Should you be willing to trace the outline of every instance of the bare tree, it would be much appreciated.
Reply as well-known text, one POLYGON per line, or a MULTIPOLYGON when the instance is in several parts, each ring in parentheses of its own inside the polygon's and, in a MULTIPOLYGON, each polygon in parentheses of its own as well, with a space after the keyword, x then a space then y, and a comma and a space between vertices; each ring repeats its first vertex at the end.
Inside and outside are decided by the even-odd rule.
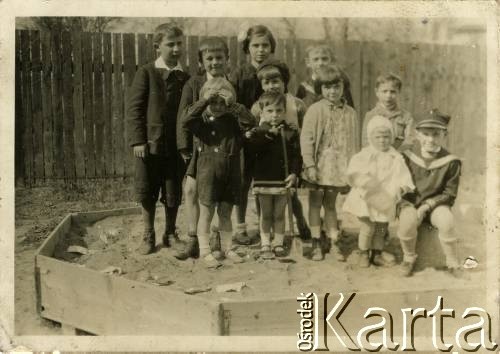
POLYGON ((285 27, 286 31, 291 39, 294 41, 296 41, 297 37, 296 30, 297 26, 296 21, 289 18, 282 18, 281 21, 285 27))
POLYGON ((113 17, 34 17, 33 20, 34 25, 39 29, 46 30, 54 30, 58 31, 71 30, 91 32, 103 32, 110 23, 118 20, 121 18, 113 17))

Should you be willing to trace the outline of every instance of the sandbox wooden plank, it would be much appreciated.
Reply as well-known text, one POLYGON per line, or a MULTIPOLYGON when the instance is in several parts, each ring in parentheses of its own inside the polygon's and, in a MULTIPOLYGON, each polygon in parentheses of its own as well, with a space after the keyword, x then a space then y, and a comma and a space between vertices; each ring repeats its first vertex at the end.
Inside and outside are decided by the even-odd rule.
POLYGON ((44 256, 39 256, 37 261, 40 272, 41 304, 41 316, 98 335, 217 335, 221 334, 220 323, 221 314, 219 303, 156 286, 106 274, 44 256))
POLYGON ((98 211, 84 212, 72 214, 72 222, 77 223, 90 223, 95 222, 102 219, 106 217, 136 214, 140 214, 142 208, 136 207, 132 207, 130 208, 124 208, 98 211))
MULTIPOLYGON (((480 307, 486 305, 485 289, 472 287, 460 289, 424 289, 409 291, 358 292, 340 317, 340 321, 349 333, 356 335, 361 328, 378 321, 363 318, 365 313, 370 307, 381 307, 385 309, 392 315, 394 327, 400 329, 403 322, 401 309, 422 307, 429 311, 435 307, 438 296, 442 296, 444 300, 444 307, 454 309, 457 315, 457 319, 446 324, 445 336, 454 335, 463 324, 462 320, 459 318, 465 309, 471 305, 480 307)), ((223 320, 223 334, 234 336, 295 336, 299 330, 301 316, 296 312, 301 306, 295 297, 283 299, 274 299, 222 302, 223 320)), ((415 336, 432 336, 432 319, 422 319, 415 328, 415 336)), ((338 293, 333 293, 328 297, 327 314, 331 311, 339 299, 338 293)), ((320 321, 323 321, 323 304, 324 294, 318 294, 320 306, 319 305, 320 321)), ((319 332, 323 334, 323 323, 319 323, 319 332)), ((349 296, 346 291, 343 296, 349 296)))
POLYGON ((49 256, 49 257, 53 255, 56 246, 60 239, 70 230, 72 223, 71 214, 68 214, 56 227, 50 234, 35 253, 35 256, 40 255, 49 256))

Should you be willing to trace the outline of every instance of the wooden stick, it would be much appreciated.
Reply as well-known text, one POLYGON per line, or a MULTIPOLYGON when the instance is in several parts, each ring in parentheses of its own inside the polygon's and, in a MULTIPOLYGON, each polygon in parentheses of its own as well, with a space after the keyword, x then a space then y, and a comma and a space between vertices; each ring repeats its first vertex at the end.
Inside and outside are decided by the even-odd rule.
MULTIPOLYGON (((289 229, 292 236, 294 236, 293 218, 292 205, 291 194, 289 188, 286 188, 287 204, 289 223, 289 229)), ((284 129, 282 126, 280 129, 280 133, 281 137, 284 156, 285 171, 286 179, 289 175, 289 169, 287 152, 285 135, 284 134, 284 129)))

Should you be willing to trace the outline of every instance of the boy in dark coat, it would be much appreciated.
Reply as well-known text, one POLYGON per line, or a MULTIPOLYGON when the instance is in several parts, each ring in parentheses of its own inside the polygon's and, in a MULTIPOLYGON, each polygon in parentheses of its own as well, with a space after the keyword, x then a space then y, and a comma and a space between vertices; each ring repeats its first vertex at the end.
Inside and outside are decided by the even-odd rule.
POLYGON ((417 257, 416 250, 417 233, 418 227, 423 220, 427 220, 438 229, 439 238, 445 255, 448 268, 452 275, 461 276, 457 253, 457 240, 454 230, 454 219, 451 209, 457 196, 461 169, 461 162, 459 158, 449 152, 442 147, 445 138, 450 117, 434 109, 421 121, 416 126, 416 137, 419 144, 412 149, 402 152, 416 187, 416 192, 404 196, 400 208, 399 215, 398 236, 400 240, 404 255, 401 272, 404 277, 412 275, 415 262, 417 257))
POLYGON ((154 226, 155 210, 156 203, 161 192, 161 201, 165 207, 165 218, 166 228, 163 237, 163 244, 168 247, 178 240, 175 233, 177 212, 181 199, 181 179, 183 175, 183 162, 177 151, 176 142, 176 118, 183 85, 190 76, 182 70, 179 60, 183 52, 182 30, 170 24, 162 24, 155 29, 154 43, 159 55, 156 61, 146 64, 138 69, 128 95, 128 104, 127 116, 129 144, 133 149, 135 160, 135 190, 137 201, 141 204, 144 226, 144 234, 137 252, 144 255, 153 253, 156 243, 154 226))

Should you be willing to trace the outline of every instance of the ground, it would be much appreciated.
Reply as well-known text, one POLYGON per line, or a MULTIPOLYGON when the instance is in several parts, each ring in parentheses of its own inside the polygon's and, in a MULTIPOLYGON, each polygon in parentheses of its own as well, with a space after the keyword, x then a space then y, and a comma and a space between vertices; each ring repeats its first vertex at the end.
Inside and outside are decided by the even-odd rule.
MULTIPOLYGON (((167 282, 169 287, 183 291, 190 288, 212 287, 211 291, 192 296, 242 298, 255 298, 264 293, 280 296, 315 290, 319 292, 331 290, 331 284, 336 284, 335 290, 383 289, 402 290, 427 288, 431 287, 450 288, 484 284, 485 247, 480 198, 477 187, 469 187, 464 183, 455 211, 458 216, 461 245, 460 253, 462 257, 473 255, 480 261, 479 267, 458 281, 445 272, 429 268, 420 271, 412 278, 402 279, 398 276, 396 268, 378 268, 360 269, 356 266, 354 249, 356 244, 355 223, 350 217, 345 223, 350 231, 343 240, 341 247, 346 254, 351 254, 347 262, 341 263, 328 254, 323 262, 314 262, 302 257, 293 257, 295 263, 284 263, 277 261, 263 261, 257 258, 259 246, 243 247, 239 251, 246 255, 246 262, 241 265, 226 264, 218 270, 206 270, 199 262, 191 260, 182 262, 173 257, 172 250, 160 247, 155 254, 147 256, 137 256, 133 251, 141 232, 140 218, 136 216, 106 218, 95 223, 74 228, 69 239, 92 250, 92 254, 78 257, 65 252, 66 245, 59 247, 57 257, 83 264, 92 269, 101 270, 109 266, 120 267, 126 278, 154 283, 167 282), (245 281, 246 285, 240 292, 219 294, 215 291, 216 285, 245 281)), ((17 335, 62 334, 58 324, 42 319, 36 314, 33 271, 35 250, 67 213, 72 212, 109 209, 134 206, 129 181, 110 182, 96 182, 71 186, 58 184, 51 186, 31 188, 17 188, 16 193, 15 322, 15 331, 17 335)), ((397 239, 391 238, 388 248, 400 261, 401 253, 397 239)), ((158 228, 160 236, 163 222, 161 209, 157 212, 158 228)), ((181 209, 179 223, 180 230, 185 230, 185 220, 181 209)), ((249 224, 253 226, 256 220, 254 213, 250 211, 249 224)), ((307 210, 306 196, 303 192, 301 196, 307 210)))

